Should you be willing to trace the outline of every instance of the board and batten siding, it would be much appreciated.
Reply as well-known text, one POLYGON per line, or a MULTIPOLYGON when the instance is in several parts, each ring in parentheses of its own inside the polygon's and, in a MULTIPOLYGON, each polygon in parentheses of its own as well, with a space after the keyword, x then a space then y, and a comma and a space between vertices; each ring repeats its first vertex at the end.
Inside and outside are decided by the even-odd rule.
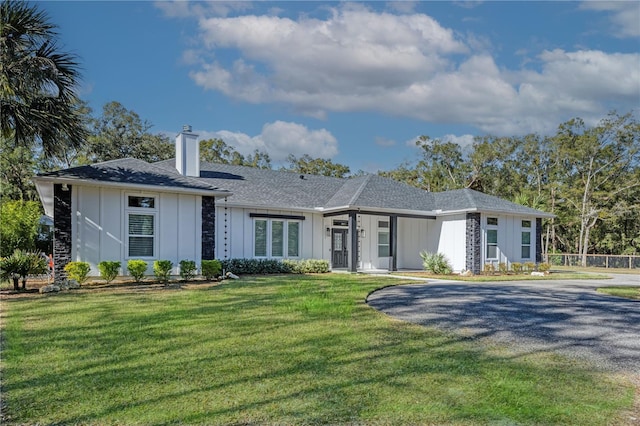
POLYGON ((92 276, 99 276, 97 265, 102 260, 121 261, 121 273, 126 275, 126 264, 128 260, 126 244, 128 231, 126 227, 127 221, 127 195, 153 196, 156 200, 155 245, 155 257, 148 260, 147 274, 152 274, 152 264, 155 259, 170 260, 174 265, 173 274, 179 274, 178 266, 180 260, 195 260, 198 265, 201 259, 201 197, 194 195, 133 191, 90 186, 75 185, 72 197, 72 209, 73 213, 72 228, 73 241, 72 258, 76 261, 84 261, 90 263, 92 276))
POLYGON ((324 253, 325 246, 322 215, 306 212, 300 212, 288 210, 245 208, 237 207, 227 207, 223 201, 216 204, 216 240, 215 255, 216 259, 254 258, 254 228, 255 218, 249 217, 251 213, 274 215, 285 215, 302 216, 306 218, 300 221, 300 255, 297 259, 329 259, 329 254, 324 253))
POLYGON ((465 250, 466 234, 466 214, 457 214, 454 215, 438 217, 435 222, 434 229, 434 238, 437 238, 437 252, 443 253, 450 262, 454 272, 459 272, 464 270, 466 266, 466 254, 465 250))
POLYGON ((537 245, 541 243, 536 238, 536 220, 534 217, 497 214, 489 214, 483 213, 481 216, 481 248, 482 256, 481 269, 488 263, 493 263, 496 269, 499 263, 504 263, 510 266, 514 262, 524 263, 527 262, 536 262, 535 254, 537 245), (497 259, 488 259, 486 250, 487 240, 487 231, 490 227, 487 224, 487 217, 498 218, 498 238, 497 247, 498 255, 497 259), (530 258, 522 258, 521 254, 522 242, 522 231, 530 231, 530 258), (526 229, 522 227, 522 220, 529 220, 531 223, 531 227, 526 229))

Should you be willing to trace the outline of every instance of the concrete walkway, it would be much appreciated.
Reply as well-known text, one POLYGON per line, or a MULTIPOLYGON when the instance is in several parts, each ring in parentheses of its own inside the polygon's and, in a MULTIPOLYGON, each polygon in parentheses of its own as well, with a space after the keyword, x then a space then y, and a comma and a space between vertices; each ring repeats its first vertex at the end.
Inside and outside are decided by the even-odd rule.
POLYGON ((559 351, 568 356, 590 360, 602 368, 640 374, 640 302, 604 295, 594 291, 599 287, 623 285, 640 286, 640 275, 610 274, 614 277, 609 280, 518 281, 489 283, 477 283, 448 281, 428 282, 384 288, 373 293, 367 299, 369 305, 393 317, 414 323, 437 327, 473 338, 490 338, 507 344, 518 353, 541 351, 559 351))

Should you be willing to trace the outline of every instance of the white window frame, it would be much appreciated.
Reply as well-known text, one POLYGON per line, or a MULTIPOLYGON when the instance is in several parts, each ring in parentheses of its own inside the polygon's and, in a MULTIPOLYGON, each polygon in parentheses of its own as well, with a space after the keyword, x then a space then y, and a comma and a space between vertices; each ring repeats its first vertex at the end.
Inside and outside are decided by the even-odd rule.
POLYGON ((385 258, 390 257, 390 240, 389 221, 379 220, 378 223, 378 233, 377 250, 377 254, 378 258, 385 258), (386 247, 388 255, 384 256, 380 255, 380 247, 386 247), (379 237, 382 235, 386 235, 387 239, 387 243, 385 244, 380 242, 381 238, 379 237))
POLYGON ((125 211, 125 230, 124 234, 126 239, 125 256, 126 259, 136 259, 149 260, 156 259, 158 254, 158 209, 159 197, 157 194, 139 193, 125 193, 124 199, 125 211), (130 215, 134 215, 153 216, 153 235, 142 235, 130 234, 129 229, 130 215), (152 247, 153 252, 152 256, 135 256, 130 255, 130 237, 135 237, 140 236, 150 238, 153 240, 152 247), (154 199, 154 207, 129 207, 129 197, 142 197, 154 199))
POLYGON ((254 218, 253 223, 253 252, 254 258, 265 258, 284 259, 288 258, 297 259, 301 257, 302 221, 295 219, 265 218, 254 218), (262 221, 266 222, 266 255, 256 255, 256 233, 257 227, 256 225, 258 221, 262 221), (280 222, 283 224, 282 235, 282 255, 280 256, 273 255, 273 222, 280 222), (297 243, 298 252, 297 256, 289 255, 289 225, 294 223, 298 223, 298 245, 297 243))
POLYGON ((485 248, 485 260, 498 260, 499 258, 498 242, 499 234, 499 224, 500 222, 498 217, 492 216, 486 217, 485 242, 484 246, 485 248), (488 234, 489 236, 489 231, 495 231, 496 235, 496 239, 495 243, 489 243, 488 234), (495 257, 489 257, 489 246, 495 247, 495 257), (497 224, 489 224, 489 219, 495 219, 497 224))
POLYGON ((532 221, 530 220, 521 220, 521 259, 526 260, 531 260, 531 237, 532 227, 531 225, 532 221), (529 256, 527 257, 523 256, 523 249, 528 246, 529 252, 529 256), (529 243, 525 244, 524 240, 524 236, 525 232, 529 234, 529 243), (526 226, 525 222, 528 222, 528 226, 526 226))

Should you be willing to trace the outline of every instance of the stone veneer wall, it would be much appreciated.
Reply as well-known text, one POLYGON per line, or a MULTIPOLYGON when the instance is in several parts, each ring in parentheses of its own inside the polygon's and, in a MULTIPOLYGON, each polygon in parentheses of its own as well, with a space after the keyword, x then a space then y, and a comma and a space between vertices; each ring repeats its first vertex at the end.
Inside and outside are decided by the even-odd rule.
POLYGON ((202 255, 202 260, 213 260, 215 257, 215 197, 203 196, 202 199, 202 255))
POLYGON ((481 217, 480 213, 467 213, 466 218, 466 270, 472 271, 475 274, 479 274, 481 271, 481 223, 480 221, 481 217))
POLYGON ((542 256, 542 219, 540 218, 536 218, 536 262, 539 263, 543 261, 542 256))
POLYGON ((63 190, 61 184, 54 184, 54 238, 53 249, 54 271, 54 281, 56 285, 63 284, 67 278, 67 274, 64 268, 72 259, 72 206, 71 208, 72 185, 67 186, 67 190, 63 190))

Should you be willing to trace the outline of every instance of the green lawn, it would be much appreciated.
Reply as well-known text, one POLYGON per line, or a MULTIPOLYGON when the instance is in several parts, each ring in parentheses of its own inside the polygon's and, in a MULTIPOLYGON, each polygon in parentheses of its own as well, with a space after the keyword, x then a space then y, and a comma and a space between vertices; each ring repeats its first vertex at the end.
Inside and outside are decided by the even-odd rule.
POLYGON ((628 383, 556 355, 537 353, 525 355, 391 319, 369 308, 363 301, 370 291, 393 280, 343 274, 246 278, 217 286, 195 285, 183 289, 121 290, 83 290, 44 297, 36 295, 3 301, 2 399, 7 403, 4 412, 10 424, 345 424, 559 424, 596 425, 616 424, 619 413, 632 407, 634 388, 628 383))
POLYGON ((615 296, 623 297, 631 299, 636 299, 640 300, 640 287, 626 286, 619 286, 613 287, 604 287, 596 289, 598 292, 615 296))

